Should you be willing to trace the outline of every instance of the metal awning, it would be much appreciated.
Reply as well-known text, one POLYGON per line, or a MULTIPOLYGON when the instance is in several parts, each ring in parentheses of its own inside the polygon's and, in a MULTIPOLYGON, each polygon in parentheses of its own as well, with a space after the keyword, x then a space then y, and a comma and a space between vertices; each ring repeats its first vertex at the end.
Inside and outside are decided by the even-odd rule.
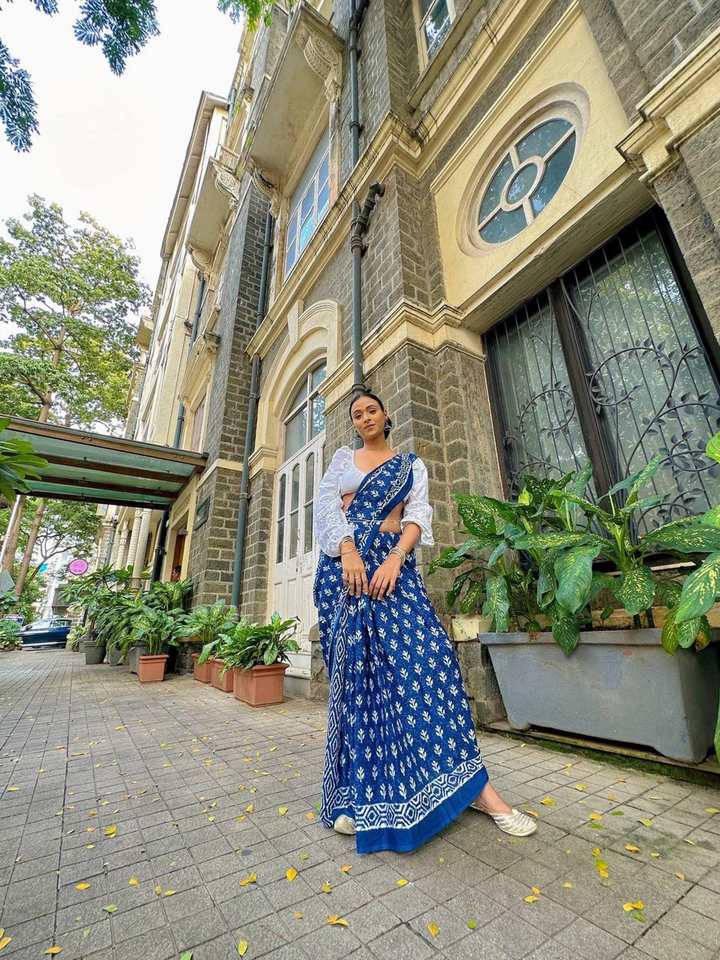
POLYGON ((12 417, 11 422, 0 435, 4 439, 22 439, 30 442, 36 454, 48 460, 48 466, 40 471, 40 479, 26 478, 32 495, 53 499, 63 499, 169 510, 189 480, 206 466, 206 455, 185 450, 12 417))

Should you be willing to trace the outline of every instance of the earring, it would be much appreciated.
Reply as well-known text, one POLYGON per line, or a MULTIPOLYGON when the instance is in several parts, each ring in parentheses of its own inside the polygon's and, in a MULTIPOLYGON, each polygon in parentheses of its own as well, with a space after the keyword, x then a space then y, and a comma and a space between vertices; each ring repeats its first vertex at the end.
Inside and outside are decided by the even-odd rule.
POLYGON ((391 418, 387 415, 385 422, 385 428, 389 430, 390 429, 392 428, 392 423, 391 418))

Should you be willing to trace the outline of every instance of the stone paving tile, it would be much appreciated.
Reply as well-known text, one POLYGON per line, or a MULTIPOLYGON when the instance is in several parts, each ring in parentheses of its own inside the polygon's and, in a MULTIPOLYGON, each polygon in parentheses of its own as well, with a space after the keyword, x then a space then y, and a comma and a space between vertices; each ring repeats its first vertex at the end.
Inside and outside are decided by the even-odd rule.
POLYGON ((539 812, 540 830, 530 839, 501 836, 489 819, 468 810, 425 847, 410 854, 357 855, 352 839, 329 832, 316 817, 322 772, 325 705, 298 700, 258 712, 187 678, 171 676, 164 684, 142 686, 122 668, 85 667, 80 657, 61 650, 0 655, 0 923, 13 938, 2 956, 34 960, 55 943, 69 960, 175 960, 190 949, 194 960, 230 960, 242 938, 250 943, 247 956, 291 960, 395 960, 443 957, 447 960, 648 960, 718 960, 720 956, 720 814, 720 791, 484 734, 480 740, 493 779, 513 803, 539 812), (623 902, 644 901, 644 923, 623 910, 623 902), (596 869, 597 847, 611 874, 605 882, 596 869), (347 919, 348 927, 327 924, 332 913, 347 919), (540 890, 538 902, 524 902, 534 886, 540 890), (291 883, 285 876, 290 866, 299 872, 291 883), (256 882, 240 886, 254 872, 256 882), (333 892, 320 891, 326 879, 333 892))

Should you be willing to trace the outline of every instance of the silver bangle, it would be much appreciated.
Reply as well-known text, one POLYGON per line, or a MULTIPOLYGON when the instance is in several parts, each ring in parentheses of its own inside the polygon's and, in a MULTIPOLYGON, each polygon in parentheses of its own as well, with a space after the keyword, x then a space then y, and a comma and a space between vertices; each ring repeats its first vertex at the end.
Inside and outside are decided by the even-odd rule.
POLYGON ((399 556, 401 560, 401 565, 405 562, 407 555, 405 550, 399 546, 395 546, 390 550, 388 555, 393 554, 399 556))

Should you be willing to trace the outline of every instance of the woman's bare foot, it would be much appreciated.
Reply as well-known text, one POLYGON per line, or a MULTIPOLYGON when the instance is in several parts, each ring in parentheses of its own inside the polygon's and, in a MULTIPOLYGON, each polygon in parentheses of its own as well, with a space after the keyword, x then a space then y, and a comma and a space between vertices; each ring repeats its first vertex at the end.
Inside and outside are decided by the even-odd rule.
POLYGON ((480 806, 489 813, 494 814, 508 814, 512 813, 512 809, 499 795, 491 784, 487 783, 483 790, 475 799, 474 803, 480 806))

